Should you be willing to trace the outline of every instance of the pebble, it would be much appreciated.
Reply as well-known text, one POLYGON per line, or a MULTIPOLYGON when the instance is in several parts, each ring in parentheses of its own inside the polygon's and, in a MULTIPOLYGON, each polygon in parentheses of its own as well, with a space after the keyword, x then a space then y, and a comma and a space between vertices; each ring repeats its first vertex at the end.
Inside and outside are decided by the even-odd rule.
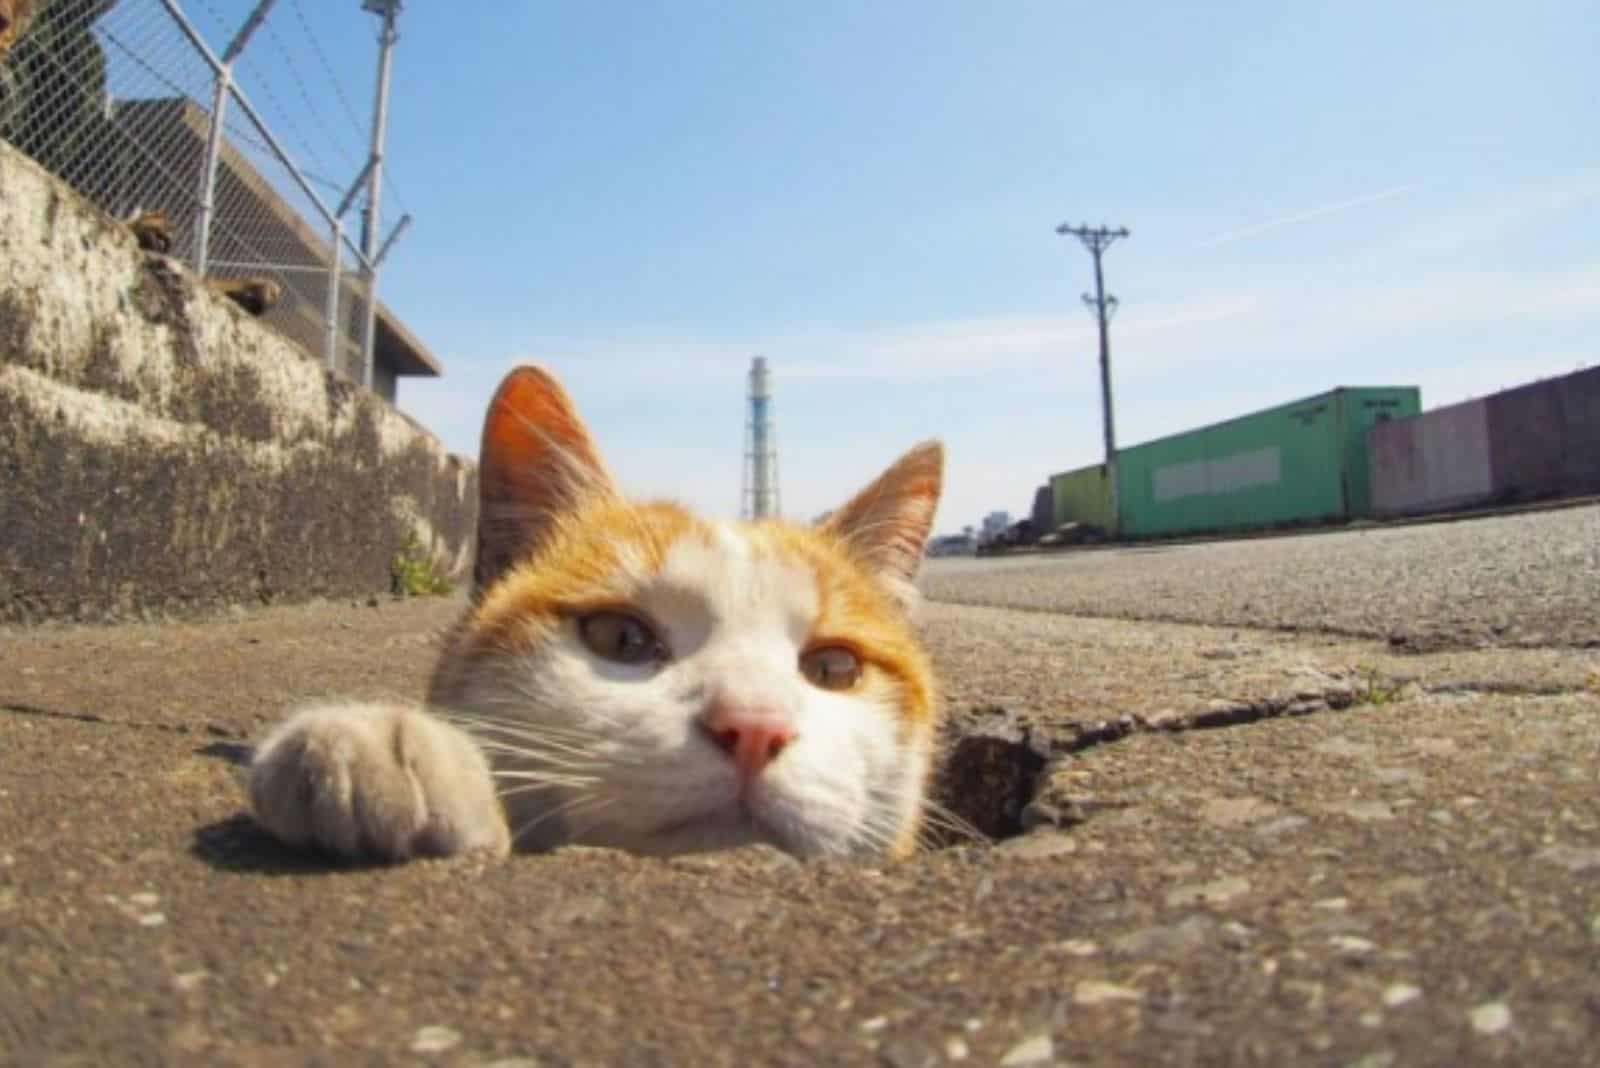
POLYGON ((1325 807, 1330 812, 1345 816, 1358 822, 1375 822, 1392 820, 1395 816, 1389 803, 1378 801, 1353 801, 1332 804, 1325 807))
POLYGON ((1254 828, 1254 833, 1259 836, 1270 837, 1298 829, 1306 825, 1309 821, 1304 817, 1293 815, 1287 815, 1254 828))
POLYGON ((178 991, 186 993, 195 990, 209 977, 211 973, 203 969, 176 974, 172 983, 178 991))
POLYGON ((996 847, 996 852, 1018 859, 1029 860, 1046 858, 1073 853, 1078 850, 1078 842, 1068 833, 1052 830, 1036 830, 1009 840, 996 847))
POLYGON ((129 895, 127 900, 134 905, 146 908, 152 908, 159 903, 159 895, 149 892, 142 892, 129 895))
POLYGON ((421 1054, 438 1053, 447 1051, 459 1045, 462 1039, 461 1034, 452 1028, 434 1025, 422 1027, 415 1034, 410 1045, 410 1051, 421 1054))
POLYGON ((1537 854, 1537 859, 1557 865, 1574 874, 1582 873, 1594 868, 1600 868, 1600 848, 1584 848, 1562 845, 1551 845, 1537 854))
POLYGON ((879 1061, 887 1068, 935 1068, 940 1062, 940 1057, 936 1051, 920 1042, 904 1040, 894 1040, 884 1045, 879 1052, 879 1061))
POLYGON ((1065 952, 1071 956, 1084 957, 1093 956, 1099 952, 1099 945, 1091 940, 1079 939, 1068 939, 1056 944, 1065 952))
POLYGON ((139 917, 138 921, 141 926, 149 928, 157 927, 165 925, 167 921, 167 917, 162 912, 150 912, 139 917))
POLYGON ((1480 1034, 1491 1035, 1502 1033, 1510 1027, 1512 1017, 1509 1007, 1503 1002, 1488 1002, 1473 1009, 1470 1015, 1471 1027, 1480 1034))
POLYGON ((1248 797, 1213 799, 1202 806, 1200 813, 1202 819, 1213 826, 1229 828, 1263 820, 1275 815, 1280 811, 1279 806, 1259 798, 1248 797))
POLYGON ((877 1016, 863 1021, 860 1025, 860 1030, 865 1033, 871 1034, 879 1032, 885 1029, 888 1024, 888 1018, 885 1016, 877 1016))
POLYGON ((1168 907, 1182 907, 1200 904, 1222 905, 1248 892, 1250 888, 1248 880, 1238 875, 1204 883, 1177 887, 1168 893, 1165 900, 1168 907))
POLYGON ((1083 980, 1076 984, 1073 996, 1075 1004, 1087 1006, 1096 1005, 1119 1001, 1138 1001, 1142 999, 1142 993, 1137 989, 1103 980, 1083 980))
POLYGON ((1208 915, 1196 913, 1175 924, 1154 926, 1131 931, 1114 939, 1111 944, 1112 951, 1126 956, 1139 957, 1177 957, 1200 949, 1211 939, 1216 927, 1215 920, 1208 915))
POLYGON ((1054 1056, 1053 1042, 1049 1034, 1038 1034, 1023 1040, 1010 1048, 1004 1055, 1000 1061, 1001 1068, 1015 1068, 1046 1063, 1052 1060, 1054 1056))
POLYGON ((1352 758, 1365 758, 1374 755, 1374 748, 1369 744, 1355 742, 1343 737, 1335 737, 1319 742, 1311 747, 1314 751, 1327 755, 1352 758))
POLYGON ((951 1037, 944 1042, 944 1051, 947 1059, 953 1062, 964 1061, 970 1054, 970 1049, 967 1043, 960 1037, 951 1037))
POLYGON ((1344 911, 1348 909, 1349 902, 1347 897, 1333 897, 1314 902, 1312 908, 1334 911, 1344 911))
POLYGON ((1383 993, 1382 999, 1385 1006, 1392 1008, 1401 1006, 1419 998, 1423 992, 1420 988, 1406 983, 1394 983, 1387 987, 1383 993))
POLYGON ((1352 956, 1359 956, 1369 954, 1376 949, 1376 945, 1367 939, 1348 935, 1339 935, 1329 939, 1330 944, 1344 954, 1352 956))
POLYGON ((1397 1061, 1397 1055, 1392 1051, 1384 1050, 1365 1055, 1349 1063, 1348 1068, 1391 1068, 1397 1061))

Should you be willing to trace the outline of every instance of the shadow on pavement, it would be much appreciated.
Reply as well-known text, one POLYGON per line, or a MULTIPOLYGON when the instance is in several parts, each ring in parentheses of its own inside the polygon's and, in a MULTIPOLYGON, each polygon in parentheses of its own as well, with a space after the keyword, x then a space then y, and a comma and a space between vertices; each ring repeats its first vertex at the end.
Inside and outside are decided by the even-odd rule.
POLYGON ((196 754, 221 760, 237 768, 248 768, 253 756, 253 748, 250 744, 231 742, 215 742, 195 750, 196 754))
POLYGON ((196 828, 190 850, 191 854, 219 871, 280 875, 328 874, 364 870, 387 866, 377 863, 348 861, 319 851, 292 848, 272 837, 247 814, 240 814, 196 828))
POLYGON ((116 724, 100 714, 57 710, 0 697, 0 711, 12 714, 99 724, 116 724))

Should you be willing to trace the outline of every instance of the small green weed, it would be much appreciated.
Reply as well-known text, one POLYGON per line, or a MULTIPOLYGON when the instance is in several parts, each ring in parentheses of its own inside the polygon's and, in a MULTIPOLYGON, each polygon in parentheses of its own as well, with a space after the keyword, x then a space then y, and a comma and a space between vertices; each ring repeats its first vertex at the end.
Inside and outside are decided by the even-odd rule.
POLYGON ((439 573, 431 556, 413 531, 408 534, 400 547, 390 561, 391 591, 398 596, 446 595, 453 591, 453 583, 445 576, 439 573))
POLYGON ((1363 668, 1363 680, 1358 690, 1355 705, 1383 706, 1395 703, 1403 699, 1404 683, 1383 676, 1374 668, 1363 668))

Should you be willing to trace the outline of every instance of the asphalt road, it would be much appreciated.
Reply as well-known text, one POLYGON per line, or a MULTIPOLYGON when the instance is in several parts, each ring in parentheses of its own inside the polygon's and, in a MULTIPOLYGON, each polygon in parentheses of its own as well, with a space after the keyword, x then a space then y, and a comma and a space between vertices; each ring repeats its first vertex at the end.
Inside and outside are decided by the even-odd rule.
POLYGON ((943 600, 1105 617, 1267 627, 1394 639, 1425 647, 1494 645, 1595 647, 1600 644, 1600 503, 1577 507, 1444 523, 1382 526, 1244 540, 978 559, 949 558, 932 561, 924 584, 931 596, 943 600))
POLYGON ((1031 744, 993 750, 994 775, 1044 756, 1024 835, 887 864, 796 863, 762 850, 658 862, 596 850, 355 870, 285 853, 244 818, 237 770, 252 740, 291 703, 324 694, 416 695, 453 601, 276 607, 207 623, 0 630, 0 1064, 540 1064, 1407 1065, 1600 1063, 1600 655, 1578 647, 1594 625, 1572 611, 1594 596, 1594 510, 1402 531, 1294 539, 934 569, 929 590, 997 601, 1039 589, 1104 616, 1191 615, 1224 625, 1176 624, 930 603, 925 627, 948 693, 957 754, 992 720, 1027 725, 1031 744), (1437 538, 1472 547, 1471 577, 1516 632, 1460 627, 1434 652, 1326 633, 1328 617, 1364 618, 1343 588, 1387 588, 1389 614, 1367 626, 1385 637, 1433 612, 1480 619, 1466 594, 1427 590, 1430 575, 1457 575, 1430 550, 1437 538), (1243 602, 1265 605, 1262 630, 1233 615, 1243 602))

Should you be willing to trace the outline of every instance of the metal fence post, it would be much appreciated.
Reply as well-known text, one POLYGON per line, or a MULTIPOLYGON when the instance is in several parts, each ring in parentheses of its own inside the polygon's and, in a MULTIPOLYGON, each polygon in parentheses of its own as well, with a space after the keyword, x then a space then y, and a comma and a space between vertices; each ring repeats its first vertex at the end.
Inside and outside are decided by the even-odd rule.
POLYGON ((199 191, 199 208, 195 235, 194 268, 197 275, 205 276, 208 264, 211 227, 215 209, 215 190, 227 100, 232 91, 232 66, 277 0, 259 0, 221 57, 214 56, 175 0, 163 0, 163 5, 182 31, 213 70, 215 87, 199 191))
POLYGON ((367 198, 363 219, 362 244, 366 298, 362 344, 362 384, 370 389, 373 384, 377 309, 379 223, 384 144, 391 76, 393 48, 398 39, 396 22, 403 0, 364 0, 363 9, 382 15, 383 23, 379 38, 380 48, 378 76, 371 133, 370 170, 367 198))
POLYGON ((343 240, 343 221, 336 216, 332 223, 328 285, 325 311, 326 341, 326 363, 330 370, 338 370, 339 341, 341 334, 339 323, 339 303, 341 264, 341 244, 343 240))
POLYGON ((231 66, 223 65, 214 71, 215 86, 204 158, 200 180, 199 205, 194 238, 193 267, 196 275, 204 277, 208 267, 211 225, 215 207, 215 185, 218 168, 225 110, 231 82, 231 66))

